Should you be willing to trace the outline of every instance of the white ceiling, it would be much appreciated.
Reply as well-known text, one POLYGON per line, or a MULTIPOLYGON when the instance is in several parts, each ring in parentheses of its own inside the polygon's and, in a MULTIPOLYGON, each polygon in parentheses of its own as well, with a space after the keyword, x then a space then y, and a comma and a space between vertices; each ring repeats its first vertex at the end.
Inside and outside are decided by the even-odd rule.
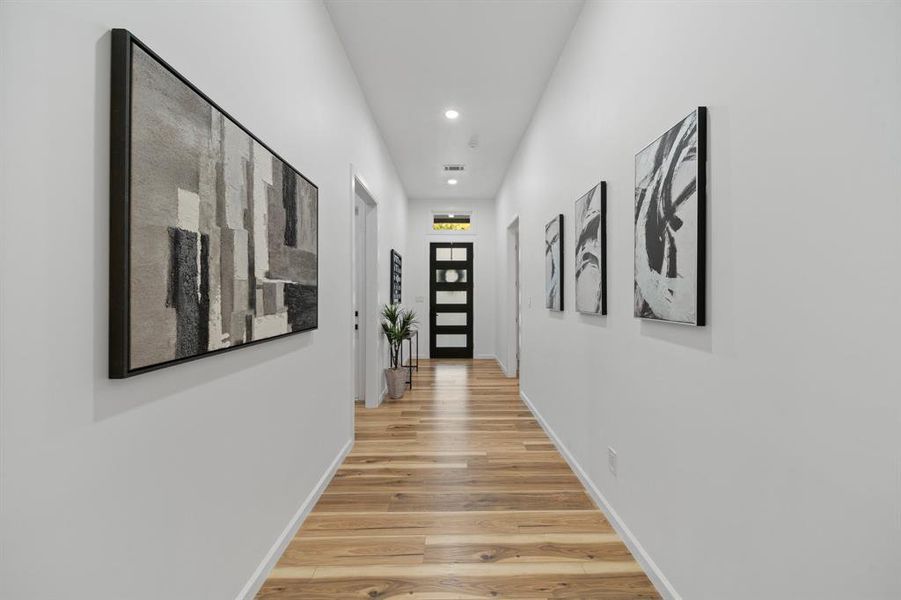
POLYGON ((582 6, 582 0, 327 0, 326 4, 410 199, 490 199, 495 195, 582 6), (467 171, 455 176, 459 184, 451 187, 442 169, 445 163, 464 163, 467 171), (457 121, 448 121, 443 114, 449 107, 460 111, 457 121), (468 145, 474 135, 478 136, 479 146, 473 150, 468 145))

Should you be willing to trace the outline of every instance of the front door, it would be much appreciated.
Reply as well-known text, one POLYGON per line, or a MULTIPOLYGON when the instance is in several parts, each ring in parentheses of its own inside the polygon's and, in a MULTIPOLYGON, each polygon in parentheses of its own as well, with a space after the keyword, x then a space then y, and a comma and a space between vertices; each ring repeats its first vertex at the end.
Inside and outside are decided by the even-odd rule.
POLYGON ((457 243, 437 242, 430 244, 430 357, 435 358, 473 358, 473 243, 457 243))

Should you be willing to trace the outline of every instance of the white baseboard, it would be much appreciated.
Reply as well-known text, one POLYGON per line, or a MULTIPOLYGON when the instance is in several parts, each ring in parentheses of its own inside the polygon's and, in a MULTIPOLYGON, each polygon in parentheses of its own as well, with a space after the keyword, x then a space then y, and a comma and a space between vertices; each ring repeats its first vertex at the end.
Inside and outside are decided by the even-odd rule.
POLYGON ((473 359, 484 359, 482 360, 488 359, 488 360, 492 359, 497 360, 497 358, 495 354, 477 354, 479 355, 474 355, 473 359))
POLYGON ((235 600, 253 600, 265 581, 268 575, 279 559, 320 497, 327 487, 345 458, 352 448, 354 440, 350 439, 339 452, 310 494, 306 498, 268 552, 243 588, 237 596, 235 600))
POLYGON ((495 356, 495 359, 499 367, 504 374, 504 375, 509 377, 505 364, 503 363, 499 357, 495 356))
POLYGON ((565 445, 550 426, 525 393, 521 389, 520 396, 526 405, 577 476, 594 502, 605 515, 643 569, 659 593, 667 600, 681 600, 682 598, 616 512, 565 445))

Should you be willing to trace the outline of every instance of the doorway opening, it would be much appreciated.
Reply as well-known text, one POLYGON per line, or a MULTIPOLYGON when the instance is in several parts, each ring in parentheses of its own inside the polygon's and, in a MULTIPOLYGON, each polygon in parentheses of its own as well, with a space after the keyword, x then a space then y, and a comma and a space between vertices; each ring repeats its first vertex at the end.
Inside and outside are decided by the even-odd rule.
POLYGON ((430 247, 430 358, 473 358, 473 243, 433 242, 430 247))
POLYGON ((378 302, 377 298, 378 210, 377 202, 352 168, 351 196, 352 292, 353 303, 352 376, 354 401, 364 403, 367 408, 377 407, 381 400, 378 342, 378 302))
POLYGON ((516 216, 507 229, 507 296, 508 316, 507 333, 505 374, 509 377, 518 377, 520 368, 521 328, 521 296, 520 273, 519 236, 519 220, 516 216))

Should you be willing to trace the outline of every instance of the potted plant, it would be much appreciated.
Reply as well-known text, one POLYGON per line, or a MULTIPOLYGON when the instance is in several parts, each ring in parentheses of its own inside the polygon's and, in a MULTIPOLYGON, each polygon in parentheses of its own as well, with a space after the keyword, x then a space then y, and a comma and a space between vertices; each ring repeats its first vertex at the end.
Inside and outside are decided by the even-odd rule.
POLYGON ((390 368, 385 370, 389 396, 394 399, 403 397, 406 387, 406 375, 400 361, 401 344, 415 330, 416 320, 415 312, 411 309, 406 311, 398 304, 387 304, 382 311, 382 329, 389 343, 390 355, 390 368))

